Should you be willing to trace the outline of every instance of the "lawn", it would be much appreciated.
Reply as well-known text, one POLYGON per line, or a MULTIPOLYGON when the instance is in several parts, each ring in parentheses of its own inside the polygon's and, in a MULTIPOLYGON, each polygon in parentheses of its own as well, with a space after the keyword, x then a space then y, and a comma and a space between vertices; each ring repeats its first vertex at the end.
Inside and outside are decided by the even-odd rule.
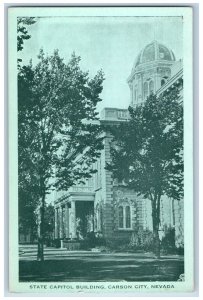
POLYGON ((114 253, 110 254, 102 253, 72 253, 64 252, 56 255, 52 254, 46 255, 46 260, 42 263, 35 260, 24 259, 19 260, 19 274, 21 282, 35 281, 48 282, 50 281, 55 282, 63 281, 67 282, 82 281, 139 281, 175 281, 179 278, 180 274, 184 273, 184 263, 183 256, 166 256, 159 259, 154 259, 151 254, 114 253))

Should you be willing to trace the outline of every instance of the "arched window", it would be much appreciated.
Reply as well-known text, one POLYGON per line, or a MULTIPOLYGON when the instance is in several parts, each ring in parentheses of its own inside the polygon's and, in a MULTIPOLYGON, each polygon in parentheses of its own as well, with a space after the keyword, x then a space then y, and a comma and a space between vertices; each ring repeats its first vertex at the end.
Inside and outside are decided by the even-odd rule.
POLYGON ((162 79, 161 81, 161 85, 162 87, 165 83, 165 79, 162 79))
POLYGON ((146 99, 148 95, 148 82, 145 82, 144 85, 144 99, 146 99))
POLYGON ((167 76, 164 76, 161 81, 161 86, 165 84, 168 78, 167 76))
POLYGON ((150 94, 153 94, 154 92, 154 82, 151 80, 149 84, 149 90, 150 94))
POLYGON ((118 208, 118 225, 119 229, 131 229, 131 209, 129 205, 120 205, 118 208))
POLYGON ((119 217, 118 215, 119 219, 118 222, 119 220, 118 224, 119 222, 119 228, 123 228, 124 226, 124 221, 123 223, 124 219, 123 206, 119 206, 119 217))
POLYGON ((135 88, 134 93, 134 103, 136 103, 137 99, 137 90, 135 88))
POLYGON ((130 206, 126 206, 125 209, 125 214, 126 228, 131 228, 131 217, 130 210, 130 206))

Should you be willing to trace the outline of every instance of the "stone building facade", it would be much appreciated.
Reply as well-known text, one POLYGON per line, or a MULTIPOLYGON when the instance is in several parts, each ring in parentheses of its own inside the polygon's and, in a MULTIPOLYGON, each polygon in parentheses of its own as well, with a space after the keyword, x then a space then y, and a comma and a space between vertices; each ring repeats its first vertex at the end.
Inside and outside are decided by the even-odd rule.
MULTIPOLYGON (((68 238, 72 239, 77 238, 82 238, 88 232, 93 231, 100 234, 108 240, 116 239, 122 242, 130 240, 132 233, 140 227, 147 229, 152 230, 151 202, 147 199, 137 196, 135 192, 117 183, 112 177, 111 172, 105 169, 106 163, 110 162, 110 150, 111 136, 106 131, 104 142, 104 148, 101 152, 101 156, 93 166, 97 169, 97 173, 83 185, 73 187, 66 191, 56 193, 55 208, 55 238, 68 238)), ((178 85, 182 98, 183 82, 183 74, 182 61, 176 61, 175 56, 171 50, 154 40, 142 50, 137 57, 132 69, 131 73, 127 80, 130 90, 130 105, 134 106, 138 105, 144 101, 152 91, 158 95, 178 85)), ((184 223, 184 212, 183 201, 176 201, 163 196, 161 201, 160 228, 160 239, 164 234, 164 227, 175 227, 176 245, 181 247, 184 243, 183 225, 184 223)), ((113 125, 128 119, 128 109, 104 108, 101 113, 100 122, 106 124, 113 125)), ((129 103, 125 103, 127 108, 129 103)))

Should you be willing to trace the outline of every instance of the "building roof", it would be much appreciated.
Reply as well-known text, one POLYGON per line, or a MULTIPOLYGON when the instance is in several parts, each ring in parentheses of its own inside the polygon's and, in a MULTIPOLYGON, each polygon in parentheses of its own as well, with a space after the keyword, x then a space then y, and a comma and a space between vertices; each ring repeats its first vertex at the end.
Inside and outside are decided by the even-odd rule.
POLYGON ((133 69, 134 69, 138 66, 144 63, 155 61, 174 61, 176 60, 173 51, 164 45, 156 41, 154 41, 144 47, 140 52, 137 57, 134 64, 133 69))
POLYGON ((170 89, 174 87, 174 85, 179 84, 183 79, 183 64, 182 60, 180 60, 176 62, 171 69, 171 77, 166 82, 166 83, 157 90, 156 93, 158 96, 162 94, 170 89))

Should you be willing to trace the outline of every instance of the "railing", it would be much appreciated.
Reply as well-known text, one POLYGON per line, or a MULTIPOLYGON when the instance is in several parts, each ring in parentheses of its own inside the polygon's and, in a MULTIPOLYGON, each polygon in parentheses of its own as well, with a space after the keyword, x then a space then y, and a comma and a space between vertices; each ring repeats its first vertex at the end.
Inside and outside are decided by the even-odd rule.
POLYGON ((104 108, 101 113, 101 120, 112 120, 110 121, 119 120, 125 120, 129 119, 129 114, 127 109, 110 108, 104 108))
POLYGON ((74 186, 70 188, 69 191, 70 192, 93 192, 93 190, 94 192, 93 187, 85 186, 74 186))
POLYGON ((61 191, 57 192, 56 196, 55 194, 55 199, 61 199, 65 197, 65 199, 68 195, 68 193, 77 192, 86 192, 86 193, 90 192, 94 192, 94 190, 93 186, 72 186, 74 187, 70 187, 68 190, 64 191, 61 191))

